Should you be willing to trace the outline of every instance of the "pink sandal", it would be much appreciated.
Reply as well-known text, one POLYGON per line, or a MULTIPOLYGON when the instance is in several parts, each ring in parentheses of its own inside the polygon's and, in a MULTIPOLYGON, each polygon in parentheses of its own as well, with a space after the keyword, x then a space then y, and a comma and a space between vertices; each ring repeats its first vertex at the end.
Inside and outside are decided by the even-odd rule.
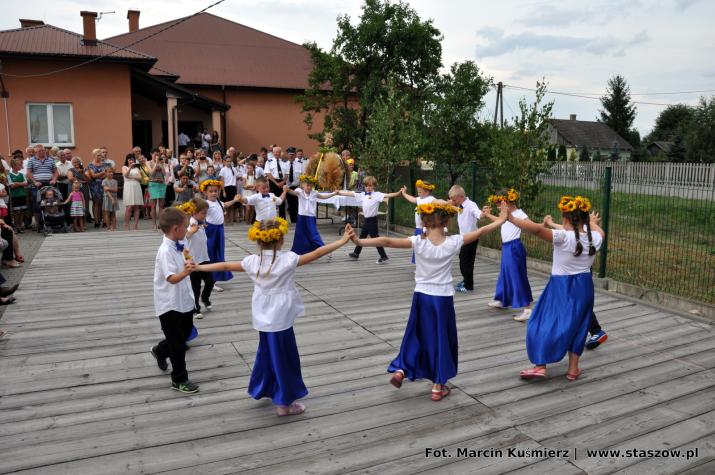
POLYGON ((394 387, 398 389, 401 388, 402 383, 405 377, 404 373, 400 370, 399 370, 395 372, 390 381, 390 384, 394 386, 394 387))
POLYGON ((431 396, 432 401, 438 402, 449 395, 451 391, 449 387, 445 386, 443 386, 441 390, 432 389, 431 396))
POLYGON ((567 380, 572 381, 573 381, 577 380, 580 375, 582 374, 582 370, 579 369, 578 372, 574 373, 568 373, 567 371, 566 376, 567 380))
POLYGON ((535 367, 525 370, 520 371, 520 377, 523 379, 544 379, 546 376, 546 369, 544 368, 535 367))
POLYGON ((305 410, 305 406, 299 402, 295 402, 288 406, 278 406, 277 415, 281 417, 284 416, 297 415, 302 414, 305 410))

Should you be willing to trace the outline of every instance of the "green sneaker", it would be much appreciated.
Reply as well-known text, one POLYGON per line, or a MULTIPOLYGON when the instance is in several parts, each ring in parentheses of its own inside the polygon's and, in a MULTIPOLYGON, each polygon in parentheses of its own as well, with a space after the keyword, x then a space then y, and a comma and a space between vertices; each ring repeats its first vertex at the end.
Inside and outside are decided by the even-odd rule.
POLYGON ((172 389, 176 390, 183 393, 188 394, 197 393, 199 390, 199 386, 187 380, 186 382, 180 383, 172 382, 172 389))

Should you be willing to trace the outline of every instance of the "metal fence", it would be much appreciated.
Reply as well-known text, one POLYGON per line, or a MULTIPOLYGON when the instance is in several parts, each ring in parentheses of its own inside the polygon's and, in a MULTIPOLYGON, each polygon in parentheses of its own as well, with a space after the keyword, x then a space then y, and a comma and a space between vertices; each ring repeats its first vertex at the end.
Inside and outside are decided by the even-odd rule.
MULTIPOLYGON (((541 221, 547 213, 559 221, 559 213, 555 205, 563 194, 590 196, 596 210, 610 218, 602 224, 608 228, 607 248, 598 253, 593 270, 611 279, 715 305, 715 164, 621 163, 558 163, 538 178, 541 184, 539 195, 520 205, 533 221, 541 221), (605 179, 610 172, 610 187, 605 179)), ((497 190, 488 189, 490 170, 475 165, 457 181, 480 206, 484 204, 487 196, 497 190)), ((435 196, 446 197, 450 185, 449 180, 431 171, 403 168, 395 174, 390 187, 396 189, 405 184, 410 190, 416 178, 429 179, 436 183, 435 196)), ((413 228, 414 207, 404 200, 397 200, 391 207, 392 222, 413 228)), ((530 257, 551 261, 552 249, 549 244, 525 234, 522 238, 530 257)), ((492 233, 481 240, 480 245, 499 249, 501 245, 498 233, 492 233)))

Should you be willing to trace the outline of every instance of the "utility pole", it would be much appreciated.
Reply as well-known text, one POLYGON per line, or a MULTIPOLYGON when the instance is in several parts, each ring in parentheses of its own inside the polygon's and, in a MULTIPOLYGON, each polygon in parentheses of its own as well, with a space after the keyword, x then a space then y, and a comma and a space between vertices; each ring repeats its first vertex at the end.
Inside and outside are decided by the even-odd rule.
POLYGON ((497 83, 497 89, 496 102, 494 114, 494 118, 493 122, 496 127, 497 121, 497 114, 499 114, 500 122, 500 126, 502 129, 504 125, 503 110, 503 84, 501 81, 497 83))

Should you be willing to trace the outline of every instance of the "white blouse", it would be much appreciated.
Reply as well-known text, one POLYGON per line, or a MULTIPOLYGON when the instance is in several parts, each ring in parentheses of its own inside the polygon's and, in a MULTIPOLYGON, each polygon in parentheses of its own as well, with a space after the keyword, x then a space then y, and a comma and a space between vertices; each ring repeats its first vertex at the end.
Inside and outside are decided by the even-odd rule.
MULTIPOLYGON (((573 230, 553 230, 553 252, 552 275, 573 275, 590 272, 596 255, 588 256, 589 248, 589 241, 586 233, 580 233, 580 241, 583 247, 582 253, 578 256, 574 256, 577 241, 573 230)), ((599 250, 602 244, 603 239, 599 233, 592 232, 592 238, 594 247, 599 250)))
MULTIPOLYGON (((419 197, 416 198, 416 205, 419 206, 419 205, 433 202, 435 199, 435 197, 431 195, 428 196, 423 198, 419 197)), ((417 229, 421 229, 422 227, 422 222, 421 217, 419 213, 415 213, 415 228, 417 229)))
POLYGON ((452 275, 451 271, 453 258, 460 250, 464 242, 463 235, 453 235, 447 237, 443 243, 438 246, 433 245, 430 240, 421 236, 410 236, 415 255, 416 266, 415 277, 415 292, 438 296, 454 296, 454 289, 452 285, 452 275))
POLYGON ((314 190, 311 190, 310 194, 306 195, 305 191, 301 188, 297 188, 295 192, 298 196, 298 200, 299 206, 298 213, 299 215, 316 217, 316 211, 318 195, 318 192, 314 190))
MULTIPOLYGON (((189 251, 195 263, 200 264, 204 262, 208 262, 209 258, 207 244, 207 236, 203 225, 199 225, 198 231, 189 238, 187 238, 189 251)), ((192 217, 189 219, 189 226, 188 231, 193 224, 198 225, 198 221, 192 217)))
POLYGON ((262 255, 251 255, 244 258, 242 264, 245 271, 254 283, 254 291, 252 297, 252 322, 255 330, 265 332, 276 332, 288 329, 293 326, 295 318, 304 315, 304 306, 294 281, 295 274, 300 256, 290 251, 279 251, 273 263, 273 251, 263 250, 262 255), (260 275, 256 275, 260 268, 260 275))
MULTIPOLYGON (((520 239, 521 233, 521 229, 516 226, 510 222, 507 221, 502 224, 501 229, 501 233, 502 243, 506 243, 515 240, 520 239)), ((528 219, 528 215, 520 209, 518 209, 511 213, 512 217, 513 216, 520 219, 528 219)))
POLYGON ((220 202, 216 201, 207 200, 209 207, 207 214, 206 222, 210 224, 219 225, 224 225, 224 210, 223 206, 220 202))

